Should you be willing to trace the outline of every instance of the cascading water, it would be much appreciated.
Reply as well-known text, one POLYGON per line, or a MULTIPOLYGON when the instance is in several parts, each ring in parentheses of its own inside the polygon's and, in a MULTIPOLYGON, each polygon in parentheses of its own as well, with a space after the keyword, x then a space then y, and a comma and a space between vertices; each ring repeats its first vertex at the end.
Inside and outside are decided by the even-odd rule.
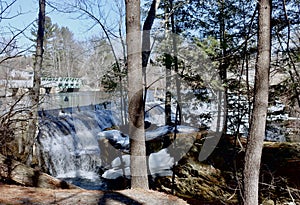
POLYGON ((40 112, 40 130, 38 140, 41 152, 41 157, 45 167, 47 168, 52 176, 68 180, 72 179, 72 183, 79 184, 84 187, 84 181, 87 181, 89 189, 101 189, 101 182, 98 174, 98 170, 101 165, 101 161, 100 157, 101 151, 98 144, 97 134, 104 129, 118 124, 118 120, 115 119, 112 111, 103 109, 101 106, 91 108, 91 106, 84 107, 80 107, 80 112, 78 108, 72 109, 70 108, 62 110, 50 110, 40 112), (99 182, 97 187, 90 187, 90 181, 99 182), (81 180, 79 182, 75 180, 81 180))
MULTIPOLYGON (((128 152, 129 146, 129 139, 128 135, 124 134, 117 130, 104 131, 106 127, 107 129, 120 124, 116 113, 101 106, 91 108, 91 106, 87 106, 78 108, 58 109, 43 111, 40 112, 40 131, 38 137, 42 166, 46 168, 52 176, 62 179, 87 189, 106 189, 106 184, 100 178, 100 168, 105 167, 109 169, 104 175, 109 179, 113 176, 119 176, 118 168, 114 167, 114 161, 119 159, 119 151, 111 146, 115 150, 110 150, 100 144, 102 139, 106 139, 123 151, 128 152), (108 160, 104 157, 108 154, 111 159, 108 160)), ((174 164, 170 164, 174 160, 165 150, 161 150, 163 151, 156 154, 151 154, 149 158, 151 174, 170 173, 170 168, 174 164)), ((168 126, 163 126, 153 130, 147 130, 145 139, 150 140, 168 133, 174 132, 174 127, 168 126)), ((155 106, 147 115, 146 120, 152 123, 164 115, 163 108, 159 106, 155 106)), ((176 132, 195 132, 197 129, 186 127, 178 127, 176 132)))
MULTIPOLYGON (((100 179, 99 168, 104 167, 109 169, 105 176, 110 170, 115 171, 118 169, 112 166, 111 162, 119 157, 119 151, 112 147, 112 150, 100 146, 100 139, 106 139, 111 143, 124 151, 128 151, 129 145, 129 140, 125 130, 121 130, 123 134, 116 130, 103 132, 106 128, 110 128, 116 125, 119 125, 118 114, 111 110, 118 111, 117 107, 112 108, 111 106, 117 106, 112 103, 109 110, 105 109, 107 104, 92 106, 83 106, 79 107, 47 110, 40 112, 40 130, 38 140, 40 151, 41 165, 47 169, 52 176, 63 179, 87 189, 105 189, 105 185, 100 179), (109 161, 105 157, 108 151, 109 161)), ((155 125, 146 130, 146 138, 150 140, 168 133, 175 132, 175 128, 170 126, 164 126, 164 105, 159 102, 155 101, 153 96, 148 98, 145 120, 151 125, 155 125)), ((152 171, 151 174, 168 173, 173 164, 165 163, 167 159, 171 163, 173 159, 164 149, 163 151, 148 157, 150 160, 160 158, 164 159, 154 163, 149 164, 152 171)), ((185 127, 177 127, 176 132, 194 132, 198 130, 196 129, 185 127)), ((175 123, 175 112, 177 111, 172 110, 172 119, 175 123)), ((204 112, 203 107, 199 107, 199 111, 204 112)))

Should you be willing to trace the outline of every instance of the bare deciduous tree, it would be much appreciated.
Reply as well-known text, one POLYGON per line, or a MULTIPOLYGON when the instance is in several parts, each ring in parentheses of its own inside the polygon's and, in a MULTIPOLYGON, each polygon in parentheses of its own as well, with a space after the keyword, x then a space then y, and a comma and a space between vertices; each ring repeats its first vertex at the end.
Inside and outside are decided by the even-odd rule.
POLYGON ((244 205, 253 205, 258 204, 258 194, 259 176, 263 143, 265 136, 266 121, 268 104, 269 80, 270 61, 271 51, 271 0, 261 0, 258 2, 259 6, 259 17, 258 40, 258 52, 257 56, 255 80, 254 95, 254 104, 251 121, 250 130, 247 147, 245 159, 244 178, 244 205))
POLYGON ((128 95, 129 103, 128 107, 129 117, 129 131, 131 139, 130 141, 131 151, 131 159, 130 157, 131 165, 130 169, 131 171, 131 188, 139 188, 148 189, 148 180, 147 173, 146 154, 145 139, 144 122, 143 89, 142 66, 141 43, 140 20, 140 0, 126 0, 126 29, 127 37, 126 35, 127 48, 128 82, 128 95))
POLYGON ((36 44, 37 44, 35 57, 34 68, 34 79, 32 93, 32 104, 34 105, 31 114, 32 114, 32 118, 29 122, 29 127, 28 138, 26 143, 25 152, 28 156, 28 163, 32 163, 31 162, 30 156, 32 156, 33 148, 35 140, 34 140, 36 136, 36 131, 38 127, 38 106, 40 99, 40 97, 41 74, 43 58, 43 43, 44 37, 45 15, 45 0, 39 0, 39 4, 38 25, 38 32, 36 44))

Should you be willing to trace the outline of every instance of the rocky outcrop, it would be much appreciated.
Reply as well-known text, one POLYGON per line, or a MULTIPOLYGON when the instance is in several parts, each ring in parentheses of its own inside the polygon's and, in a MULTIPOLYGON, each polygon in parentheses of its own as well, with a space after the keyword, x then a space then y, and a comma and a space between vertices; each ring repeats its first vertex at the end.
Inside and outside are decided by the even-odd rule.
MULTIPOLYGON (((186 199, 189 203, 194 204, 238 204, 238 199, 236 194, 236 190, 232 189, 226 180, 225 176, 221 170, 214 167, 214 165, 208 161, 204 162, 199 162, 198 157, 204 141, 204 136, 198 133, 195 138, 193 145, 173 169, 174 176, 164 177, 159 177, 155 178, 153 185, 157 190, 166 192, 167 193, 172 193, 182 198, 186 199)), ((186 136, 182 135, 176 136, 182 140, 186 139, 186 136)))
POLYGON ((155 180, 156 189, 168 193, 172 193, 178 196, 187 200, 188 202, 198 204, 237 204, 237 197, 234 191, 230 189, 220 171, 221 170, 216 169, 209 165, 205 165, 192 161, 187 162, 187 164, 182 164, 178 166, 174 170, 176 174, 174 180, 170 177, 160 177, 155 180))
POLYGON ((26 186, 35 187, 55 189, 79 189, 79 187, 57 179, 46 174, 41 172, 38 168, 33 169, 21 163, 6 157, 0 154, 0 177, 1 181, 14 183, 26 186))
MULTIPOLYGON (((173 169, 175 175, 173 177, 158 177, 154 180, 153 185, 156 189, 164 192, 171 193, 186 199, 192 204, 237 204, 242 202, 241 194, 243 162, 246 144, 246 139, 244 138, 237 140, 230 136, 226 136, 222 138, 212 154, 208 159, 202 162, 198 162, 198 156, 203 144, 204 138, 199 137, 194 143, 192 147, 173 169)), ((269 201, 273 201, 277 204, 283 204, 292 202, 300 205, 300 181, 299 177, 300 169, 300 143, 294 143, 265 142, 263 151, 260 182, 260 200, 262 204, 269 201)), ((184 137, 182 134, 177 137, 184 137)))

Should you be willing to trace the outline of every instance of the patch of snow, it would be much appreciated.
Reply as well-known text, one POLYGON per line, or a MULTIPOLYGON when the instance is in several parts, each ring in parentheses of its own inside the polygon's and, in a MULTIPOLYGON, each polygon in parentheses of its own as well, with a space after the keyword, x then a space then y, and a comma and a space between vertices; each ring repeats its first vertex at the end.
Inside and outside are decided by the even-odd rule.
MULTIPOLYGON (((107 179, 116 179, 123 176, 123 170, 121 169, 110 169, 106 171, 102 174, 103 179, 104 178, 107 179)), ((126 178, 130 178, 130 167, 126 167, 124 170, 125 172, 125 176, 126 178)))
POLYGON ((178 127, 177 125, 177 131, 180 133, 190 133, 197 132, 200 130, 197 128, 183 125, 179 125, 178 127))
MULTIPOLYGON (((171 169, 174 163, 174 158, 170 156, 167 149, 165 148, 155 153, 151 153, 149 157, 149 167, 151 175, 156 176, 170 176, 173 174, 172 173, 171 169)), ((125 176, 126 178, 130 178, 130 155, 124 155, 122 156, 123 166, 119 157, 113 160, 111 164, 112 168, 105 171, 102 175, 103 178, 108 179, 116 179, 123 176, 123 169, 125 172, 125 176)))
POLYGON ((123 155, 122 158, 122 162, 120 157, 115 158, 111 163, 111 166, 114 168, 125 166, 125 167, 129 167, 130 165, 130 155, 123 155))
POLYGON ((169 133, 173 132, 173 127, 169 126, 162 126, 158 128, 153 130, 146 131, 145 136, 146 134, 146 141, 149 141, 161 136, 165 135, 169 133))
POLYGON ((149 167, 151 174, 151 175, 168 176, 172 175, 171 167, 172 168, 174 164, 174 158, 170 156, 167 149, 163 149, 158 152, 150 154, 149 159, 149 167))

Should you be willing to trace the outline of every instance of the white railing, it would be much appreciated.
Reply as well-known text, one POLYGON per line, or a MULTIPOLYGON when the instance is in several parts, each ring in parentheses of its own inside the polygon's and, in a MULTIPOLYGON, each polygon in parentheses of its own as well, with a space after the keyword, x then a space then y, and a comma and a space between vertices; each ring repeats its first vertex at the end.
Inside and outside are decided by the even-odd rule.
MULTIPOLYGON (((41 80, 41 86, 47 88, 55 87, 62 88, 80 88, 82 85, 82 81, 80 78, 64 77, 42 77, 41 80)), ((5 86, 6 86, 9 88, 32 88, 33 86, 33 78, 26 80, 0 80, 0 85, 5 86)))

